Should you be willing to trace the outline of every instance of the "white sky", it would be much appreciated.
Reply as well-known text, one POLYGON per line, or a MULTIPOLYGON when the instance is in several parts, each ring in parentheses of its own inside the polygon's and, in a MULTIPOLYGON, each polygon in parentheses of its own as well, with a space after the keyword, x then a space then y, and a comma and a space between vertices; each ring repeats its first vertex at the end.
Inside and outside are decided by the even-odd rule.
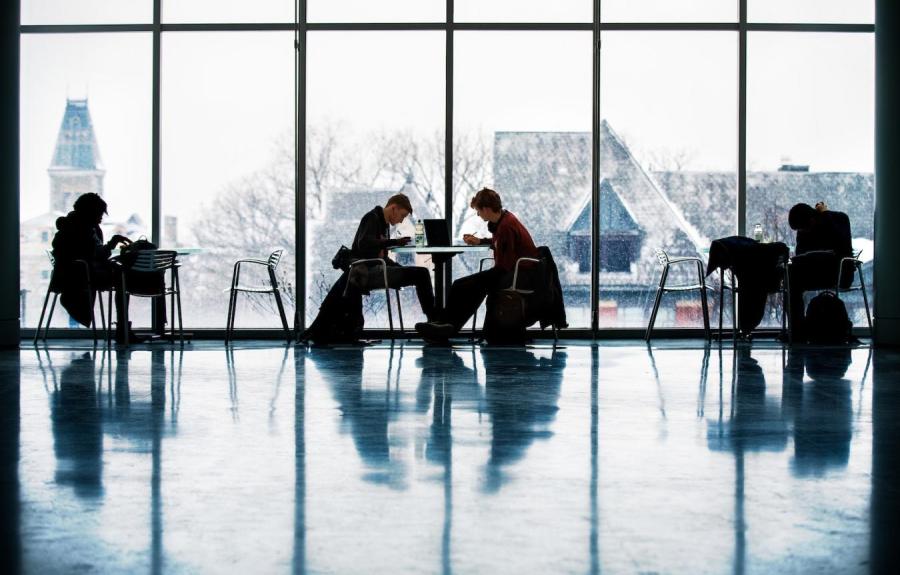
MULTIPOLYGON (((162 89, 162 188, 164 213, 177 213, 184 224, 226 184, 268 165, 278 138, 292 133, 294 87, 291 33, 168 33, 163 34, 162 89)), ((48 168, 67 97, 87 96, 107 174, 105 185, 114 219, 135 211, 150 216, 151 44, 147 33, 22 36, 22 219, 46 212, 49 204, 48 168)), ((873 171, 874 43, 870 34, 753 33, 749 45, 748 161, 751 169, 776 169, 783 158, 810 165, 814 171, 873 171)), ((730 32, 619 32, 603 34, 601 114, 638 151, 690 151, 694 170, 734 170, 737 145, 737 34, 730 32)), ((591 117, 591 38, 588 32, 460 32, 455 35, 455 114, 457 130, 589 130, 591 117)), ((444 128, 444 35, 440 32, 321 32, 309 34, 308 107, 310 122, 339 119, 353 137, 373 130, 409 128, 426 134, 444 128)), ((612 11, 616 3, 606 0, 605 12, 612 11)), ((468 4, 457 0, 457 14, 468 4)))

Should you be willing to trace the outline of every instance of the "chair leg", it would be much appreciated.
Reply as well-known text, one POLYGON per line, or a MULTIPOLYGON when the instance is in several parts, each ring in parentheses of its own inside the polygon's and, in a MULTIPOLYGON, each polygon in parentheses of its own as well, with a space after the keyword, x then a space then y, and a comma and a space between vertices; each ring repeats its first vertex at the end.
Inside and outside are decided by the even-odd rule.
POLYGON ((708 304, 706 291, 706 287, 702 267, 702 265, 697 261, 697 267, 701 296, 701 300, 705 335, 707 340, 711 339, 708 304))
POLYGON ((97 299, 100 306, 101 329, 105 332, 106 330, 106 316, 104 308, 102 292, 97 292, 97 299))
MULTIPOLYGON (((50 288, 49 284, 46 292, 39 320, 35 334, 33 342, 36 344, 39 338, 40 333, 44 318, 50 294, 50 288)), ((49 325, 49 318, 48 323, 49 325)))
POLYGON ((733 336, 733 342, 738 342, 738 331, 739 323, 737 302, 738 294, 737 288, 736 286, 734 273, 732 270, 731 279, 731 288, 732 296, 731 300, 732 304, 733 336))
POLYGON ((234 310, 235 303, 236 297, 236 293, 233 287, 229 291, 229 301, 227 310, 225 340, 226 345, 230 339, 230 329, 232 317, 234 310))
POLYGON ((89 305, 91 310, 91 327, 94 344, 97 340, 96 324, 96 320, 94 310, 94 297, 95 295, 93 291, 89 289, 88 292, 89 305))
POLYGON ((656 318, 661 299, 665 289, 665 285, 668 272, 668 265, 664 265, 656 295, 654 305, 653 307, 645 336, 646 341, 650 341, 651 334, 656 318))
POLYGON ((174 272, 175 293, 178 315, 178 326, 180 342, 183 346, 184 340, 183 324, 182 311, 182 307, 180 297, 180 280, 176 269, 174 272))
POLYGON ((866 287, 864 280, 863 272, 861 266, 857 266, 857 269, 860 281, 862 295, 863 297, 867 320, 869 329, 870 337, 874 337, 873 327, 870 310, 868 302, 866 287))
POLYGON ((126 287, 124 271, 121 275, 122 298, 124 310, 122 310, 122 320, 124 324, 121 328, 122 329, 124 345, 129 346, 129 331, 130 333, 129 324, 129 296, 126 287))
POLYGON ((392 314, 392 310, 390 292, 389 288, 385 286, 385 292, 388 312, 389 324, 389 330, 391 335, 391 339, 394 339, 394 330, 392 314))
POLYGON ((405 330, 403 321, 402 310, 402 306, 400 296, 400 289, 395 289, 395 295, 397 303, 401 337, 403 337, 405 330))
POLYGON ((719 308, 718 310, 719 314, 718 337, 719 341, 722 341, 723 318, 724 298, 724 283, 725 279, 724 272, 723 268, 719 268, 719 277, 720 281, 719 292, 719 308))
POLYGON ((113 295, 113 291, 114 290, 110 289, 107 301, 107 333, 106 331, 107 344, 108 348, 111 344, 112 334, 112 325, 113 295))
POLYGON ((48 336, 49 327, 51 323, 56 303, 60 294, 54 293, 50 309, 45 326, 43 339, 45 342, 48 336))
POLYGON ((280 293, 280 290, 273 270, 269 268, 270 283, 272 288, 279 314, 285 336, 287 341, 291 342, 291 334, 288 325, 280 293))

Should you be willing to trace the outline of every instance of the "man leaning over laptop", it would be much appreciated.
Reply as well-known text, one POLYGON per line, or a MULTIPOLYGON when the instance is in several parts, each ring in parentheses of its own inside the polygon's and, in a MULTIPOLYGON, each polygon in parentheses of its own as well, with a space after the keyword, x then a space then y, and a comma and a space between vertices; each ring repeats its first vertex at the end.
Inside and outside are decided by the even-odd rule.
MULTIPOLYGON (((423 312, 430 321, 435 318, 434 297, 430 274, 427 268, 415 266, 403 266, 390 259, 387 252, 389 247, 406 245, 411 241, 409 237, 390 239, 389 234, 390 226, 398 225, 413 212, 409 199, 405 194, 400 193, 390 197, 384 207, 376 206, 362 217, 351 247, 352 260, 383 258, 386 263, 389 288, 414 286, 423 312)), ((352 266, 349 280, 351 286, 364 291, 384 288, 384 276, 380 263, 375 262, 362 266, 352 266)))

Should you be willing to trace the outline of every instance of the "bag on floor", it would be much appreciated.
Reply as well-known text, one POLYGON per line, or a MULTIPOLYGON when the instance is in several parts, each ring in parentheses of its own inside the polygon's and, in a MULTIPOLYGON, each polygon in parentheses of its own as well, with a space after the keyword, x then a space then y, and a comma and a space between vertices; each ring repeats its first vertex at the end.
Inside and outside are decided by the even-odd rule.
POLYGON ((501 290, 489 294, 486 305, 487 311, 484 327, 484 338, 489 343, 523 343, 526 339, 526 329, 527 325, 526 312, 526 301, 524 295, 514 290, 501 290))
POLYGON ((805 326, 808 342, 818 344, 839 344, 848 343, 852 336, 852 323, 849 318, 844 302, 832 291, 824 291, 811 299, 807 308, 805 326))

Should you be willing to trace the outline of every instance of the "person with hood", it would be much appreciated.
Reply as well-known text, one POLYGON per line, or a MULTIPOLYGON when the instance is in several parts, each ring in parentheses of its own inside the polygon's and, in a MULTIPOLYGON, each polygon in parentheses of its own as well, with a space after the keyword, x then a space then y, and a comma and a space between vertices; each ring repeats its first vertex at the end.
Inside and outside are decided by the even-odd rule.
MULTIPOLYGON (((91 327, 93 299, 89 291, 88 280, 93 291, 112 289, 113 281, 113 268, 109 260, 113 250, 121 244, 130 244, 131 240, 117 233, 106 242, 100 225, 107 212, 107 203, 97 193, 85 193, 77 198, 70 213, 56 220, 57 231, 52 243, 55 262, 54 279, 61 288, 60 302, 72 318, 86 327, 91 327), (89 278, 84 277, 84 267, 77 260, 87 262, 89 278)), ((124 307, 116 296, 117 316, 117 342, 124 338, 123 323, 124 307)))

